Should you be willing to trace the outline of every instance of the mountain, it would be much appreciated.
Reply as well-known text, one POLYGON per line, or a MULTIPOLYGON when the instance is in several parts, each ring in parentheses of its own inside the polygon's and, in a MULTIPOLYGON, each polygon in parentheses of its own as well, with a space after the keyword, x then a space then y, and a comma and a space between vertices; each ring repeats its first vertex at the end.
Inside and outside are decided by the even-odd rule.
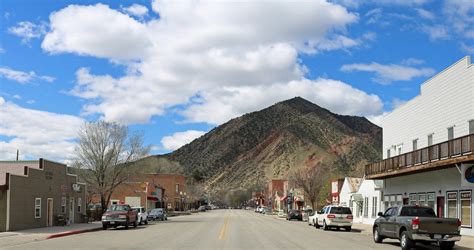
POLYGON ((140 161, 149 166, 154 171, 171 171, 184 173, 206 183, 208 187, 222 187, 233 188, 248 187, 270 179, 287 178, 290 169, 302 169, 312 166, 320 161, 330 165, 334 173, 341 176, 348 175, 358 177, 362 176, 365 163, 377 161, 381 158, 382 136, 382 129, 362 117, 337 115, 302 98, 297 97, 276 104, 260 111, 243 115, 217 127, 199 138, 171 153, 166 155, 151 156, 140 161))

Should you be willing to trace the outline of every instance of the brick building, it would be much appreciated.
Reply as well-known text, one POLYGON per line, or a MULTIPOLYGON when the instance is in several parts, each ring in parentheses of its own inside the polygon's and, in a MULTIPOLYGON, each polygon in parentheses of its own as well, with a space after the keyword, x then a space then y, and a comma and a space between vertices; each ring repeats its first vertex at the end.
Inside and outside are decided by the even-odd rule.
POLYGON ((284 202, 286 201, 288 182, 287 180, 273 179, 275 180, 270 180, 267 184, 266 196, 267 196, 268 203, 268 207, 272 209, 273 210, 279 210, 283 208, 284 206, 284 202))
MULTIPOLYGON (((146 208, 147 210, 155 208, 166 208, 169 210, 180 211, 188 209, 189 196, 186 192, 186 178, 184 175, 176 174, 141 174, 132 177, 127 181, 118 186, 112 195, 110 201, 111 204, 117 204, 124 203, 129 204, 132 206, 141 206, 146 208)), ((93 197, 93 203, 99 203, 100 199, 97 197, 93 197)))
POLYGON ((42 159, 35 161, 0 161, 0 231, 10 231, 51 226, 58 224, 57 218, 60 215, 68 219, 70 223, 78 223, 83 222, 85 211, 86 200, 85 196, 86 190, 85 184, 78 183, 75 175, 68 174, 66 165, 42 159))

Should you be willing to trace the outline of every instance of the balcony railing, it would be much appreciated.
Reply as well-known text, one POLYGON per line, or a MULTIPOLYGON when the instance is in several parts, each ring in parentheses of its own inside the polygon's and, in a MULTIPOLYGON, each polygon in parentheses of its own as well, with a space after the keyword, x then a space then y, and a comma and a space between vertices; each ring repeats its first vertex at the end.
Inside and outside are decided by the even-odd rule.
POLYGON ((389 158, 382 161, 366 165, 365 170, 366 177, 367 176, 378 174, 388 173, 396 170, 409 168, 413 166, 424 164, 446 159, 454 158, 474 153, 474 134, 469 135, 457 138, 437 144, 400 155, 389 158))

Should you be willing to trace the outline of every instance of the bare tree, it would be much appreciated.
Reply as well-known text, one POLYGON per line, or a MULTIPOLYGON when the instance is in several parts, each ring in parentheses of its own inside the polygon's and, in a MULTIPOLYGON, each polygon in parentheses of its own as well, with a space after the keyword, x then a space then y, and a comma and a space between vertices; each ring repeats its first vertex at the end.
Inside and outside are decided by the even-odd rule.
POLYGON ((305 199, 307 198, 312 205, 313 209, 316 210, 317 206, 318 198, 323 187, 329 179, 330 174, 327 166, 321 163, 317 163, 317 164, 309 168, 299 169, 290 173, 289 180, 292 187, 304 189, 303 190, 305 194, 305 199))
POLYGON ((102 208, 106 209, 112 194, 116 187, 125 181, 130 175, 137 174, 140 169, 130 163, 145 156, 149 153, 150 146, 143 146, 143 135, 139 134, 134 134, 130 135, 127 127, 122 125, 101 121, 96 122, 85 123, 78 133, 78 143, 75 149, 75 154, 76 158, 74 162, 75 167, 79 168, 78 172, 80 176, 87 184, 91 192, 99 196, 102 208))

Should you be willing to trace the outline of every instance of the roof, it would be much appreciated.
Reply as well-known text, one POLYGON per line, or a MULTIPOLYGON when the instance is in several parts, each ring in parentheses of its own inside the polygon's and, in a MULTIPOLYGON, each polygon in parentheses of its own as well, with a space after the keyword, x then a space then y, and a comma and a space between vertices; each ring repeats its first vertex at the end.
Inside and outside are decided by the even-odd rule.
POLYGON ((362 182, 362 178, 346 177, 348 182, 350 191, 354 193, 358 191, 360 186, 362 182))

